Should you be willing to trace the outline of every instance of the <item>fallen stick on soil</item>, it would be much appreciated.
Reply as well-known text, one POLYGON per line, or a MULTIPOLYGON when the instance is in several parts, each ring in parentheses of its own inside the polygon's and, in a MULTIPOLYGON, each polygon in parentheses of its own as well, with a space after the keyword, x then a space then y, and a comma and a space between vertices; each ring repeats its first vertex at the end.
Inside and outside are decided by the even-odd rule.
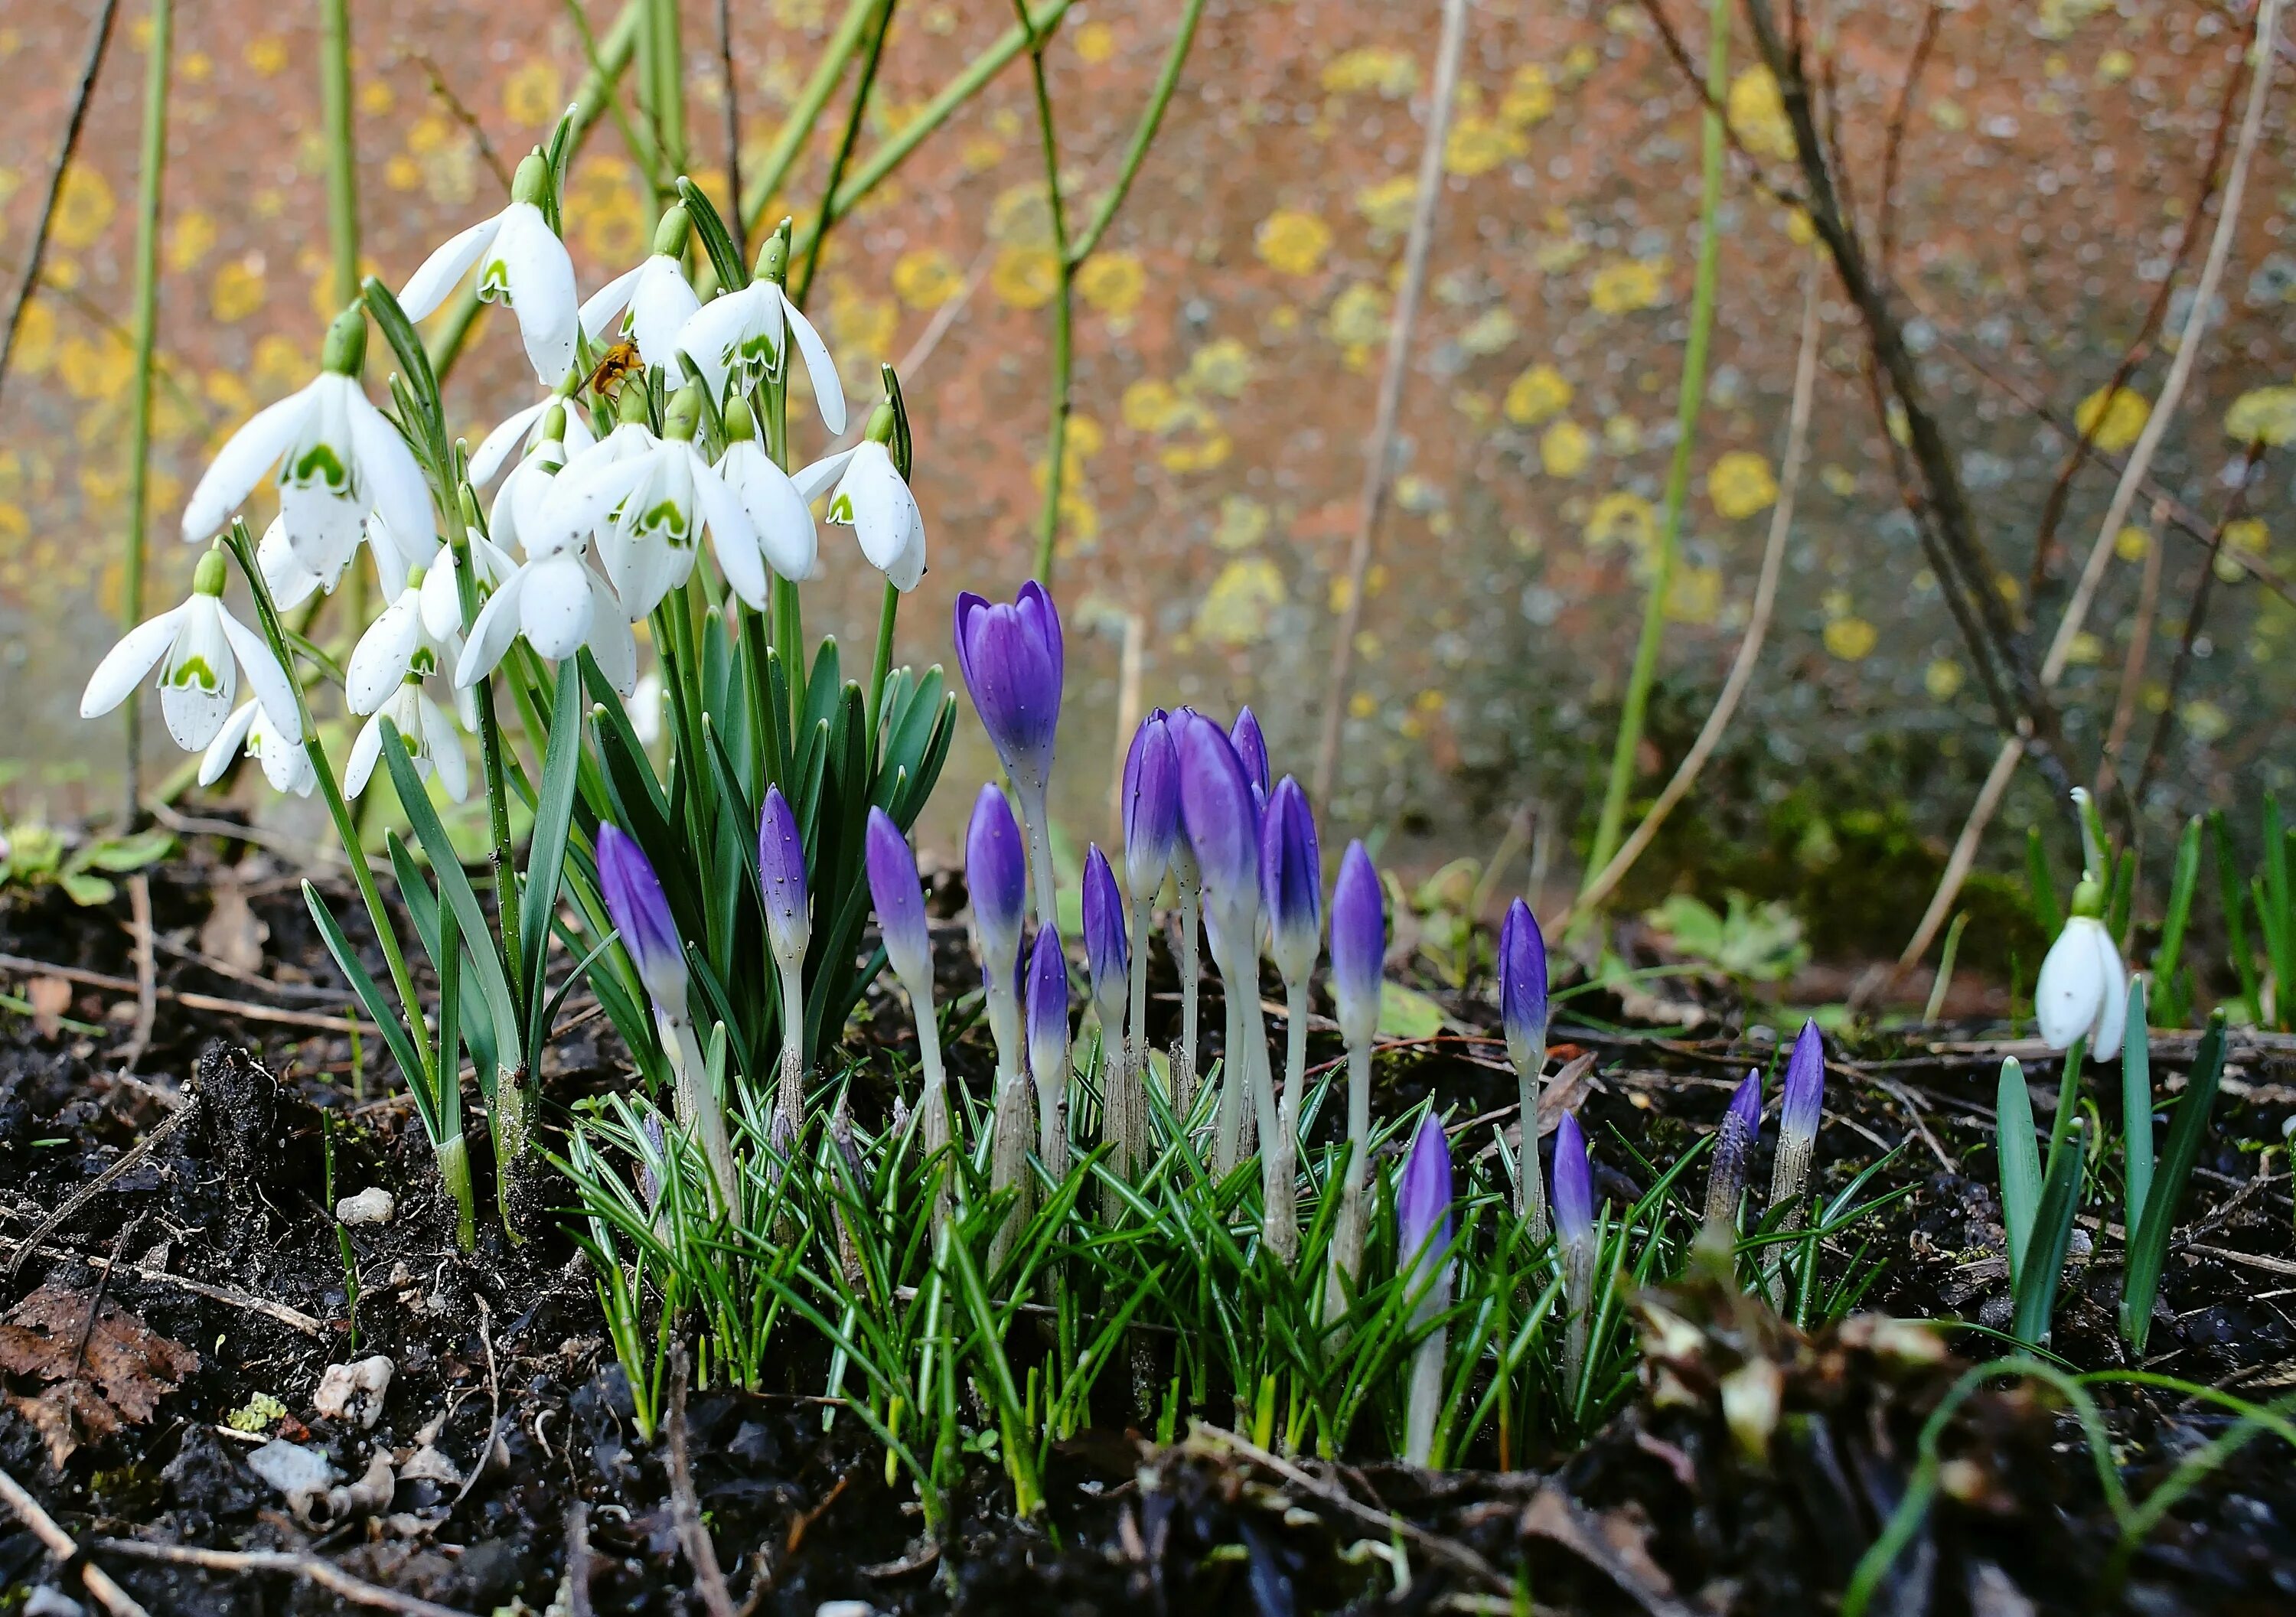
POLYGON ((719 1567, 693 1485, 688 1451, 685 1402, 691 1365, 682 1343, 674 1352, 668 1426, 673 1513, 677 1536, 694 1573, 696 1590, 712 1617, 735 1617, 735 1609, 719 1567))
POLYGON ((586 1504, 578 1499, 570 1507, 568 1517, 565 1579, 569 1617, 595 1617, 590 1589, 592 1555, 588 1540, 586 1504))
POLYGON ((5 1276, 12 1282, 32 1251, 104 1189, 144 1160, 161 1143, 186 1124, 199 1110, 200 1101, 196 1093, 190 1101, 172 1112, 83 1187, 42 1220, 18 1246, 7 1267, 5 1276))
MULTIPOLYGON (((332 1014, 298 1011, 158 986, 155 997, 182 1005, 184 1008, 333 1033, 347 1032, 353 1020, 348 1013, 332 1014)), ((57 977, 79 985, 135 994, 140 987, 134 980, 70 966, 60 965, 8 953, 0 953, 0 970, 57 977)), ((359 1022, 362 1032, 378 1032, 372 1022, 359 1022)))
MULTIPOLYGON (((225 1572, 283 1574, 309 1580, 354 1604, 405 1613, 408 1617, 472 1617, 472 1613, 368 1583, 312 1555, 270 1551, 226 1551, 117 1539, 96 1539, 93 1550, 225 1572)), ((98 1571, 92 1565, 88 1569, 92 1578, 98 1571)))
MULTIPOLYGON (((258 1313, 313 1337, 325 1339, 327 1333, 322 1322, 287 1305, 138 1263, 114 1266, 112 1260, 46 1244, 39 1248, 42 1256, 86 1263, 103 1274, 121 1266, 141 1279, 170 1285, 243 1310, 258 1313)), ((0 1238, 0 1244, 12 1247, 20 1259, 29 1244, 0 1238)), ((22 1217, 12 1210, 6 1210, 12 1217, 22 1217)))
POLYGON ((1514 1583, 1469 1547, 1426 1531, 1397 1514, 1362 1504, 1338 1487, 1320 1482, 1303 1469, 1233 1432, 1191 1419, 1189 1441, 1225 1449, 1254 1465, 1275 1473, 1316 1498, 1391 1535, 1400 1536, 1439 1560, 1503 1593, 1513 1593, 1514 1583))
MULTIPOLYGON (((7 1472, 0 1469, 0 1503, 4 1503, 28 1527, 61 1566, 69 1566, 80 1553, 77 1543, 7 1472)), ((82 1561, 78 1569, 87 1592, 116 1617, 150 1617, 145 1609, 100 1568, 82 1561)))

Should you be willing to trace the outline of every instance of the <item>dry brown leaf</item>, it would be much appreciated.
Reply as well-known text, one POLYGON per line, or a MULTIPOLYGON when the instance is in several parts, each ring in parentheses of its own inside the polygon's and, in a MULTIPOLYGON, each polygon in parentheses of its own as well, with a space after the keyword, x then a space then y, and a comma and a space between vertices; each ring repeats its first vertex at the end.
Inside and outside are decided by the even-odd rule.
POLYGON ((198 932, 200 950, 242 973, 258 973, 264 962, 263 946, 268 936, 268 928, 252 913, 235 873, 220 872, 211 883, 212 909, 198 932))
POLYGON ((61 1020, 70 1010, 72 1000, 72 986, 65 979, 54 976, 39 976, 32 979, 26 987, 26 998, 31 1007, 31 1015, 36 1032, 42 1038, 55 1038, 61 1031, 61 1020))
POLYGON ((148 1421, 162 1397, 200 1366, 197 1352, 152 1330, 137 1315, 110 1298, 102 1301, 89 1329, 90 1294, 46 1285, 25 1299, 0 1322, 0 1374, 47 1384, 24 1394, 11 1393, 8 1402, 43 1434, 55 1464, 61 1465, 84 1440, 108 1436, 124 1424, 148 1421))

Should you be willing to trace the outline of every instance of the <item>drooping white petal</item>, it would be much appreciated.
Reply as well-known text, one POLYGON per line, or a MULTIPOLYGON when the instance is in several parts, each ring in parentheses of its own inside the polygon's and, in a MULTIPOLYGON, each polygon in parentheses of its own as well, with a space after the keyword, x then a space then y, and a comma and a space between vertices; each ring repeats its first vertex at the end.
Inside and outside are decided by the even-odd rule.
POLYGON ((215 596, 196 594, 186 602, 162 668, 160 689, 162 715, 174 739, 186 751, 203 751, 231 710, 236 689, 236 672, 232 648, 224 633, 221 605, 215 596))
POLYGON ((783 299, 783 307, 798 349, 803 358, 825 427, 833 436, 843 433, 847 420, 846 402, 833 359, 817 332, 794 303, 783 299))
POLYGON ((835 488, 858 450, 857 447, 835 453, 804 467, 791 476, 791 483, 800 498, 808 506, 835 488))
POLYGON ((450 636, 459 634, 463 628, 458 579, 459 565, 453 548, 442 546, 439 555, 419 587, 419 613, 422 632, 434 640, 442 641, 450 636))
POLYGON ((700 301, 676 259, 658 254, 641 266, 629 308, 629 328, 646 365, 668 367, 674 379, 677 337, 687 321, 700 309, 700 301))
POLYGON ((261 703, 275 732, 299 744, 302 740, 301 716, 295 685, 263 639, 218 603, 216 615, 225 636, 240 665, 245 669, 251 693, 261 703))
POLYGON ((316 785, 316 776, 307 751, 299 743, 288 740, 274 731, 258 702, 258 710, 249 735, 249 744, 255 750, 267 780, 276 792, 308 797, 316 785))
POLYGON ((639 280, 651 259, 611 279, 581 304, 579 314, 581 326, 585 335, 594 341, 605 332, 629 305, 639 280))
POLYGON ((409 320, 419 321, 430 316, 480 259, 502 227, 504 215, 497 214, 457 234, 433 251, 400 290, 398 300, 409 320))
POLYGON ((2109 931, 2099 923, 2092 933, 2103 993, 2095 1022, 2090 1030, 2090 1053, 2096 1061, 2110 1061, 2119 1055, 2124 1039, 2128 1013, 2128 977, 2109 931))
POLYGON ((2044 1040, 2051 1048, 2061 1050, 2094 1030, 2105 998, 2105 973, 2095 935, 2103 930, 2094 918, 2077 916, 2068 921, 2045 957, 2035 988, 2035 1012, 2044 1040))
POLYGON ((347 761, 342 785, 346 797, 356 798, 362 795, 381 757, 382 712, 379 712, 367 719, 356 738, 347 761))
POLYGON ((542 400, 514 412, 502 421, 485 438, 470 459, 469 472, 472 485, 481 487, 489 482, 504 464, 521 447, 528 435, 553 405, 559 402, 554 396, 545 396, 542 400))
POLYGON ((209 744, 202 757, 197 778, 198 784, 203 787, 211 785, 225 774, 239 753, 250 727, 261 710, 260 703, 251 701, 242 705, 233 712, 209 744))
POLYGON ((610 685, 626 699, 634 694, 637 679, 636 639, 627 617, 607 581, 594 570, 586 568, 593 604, 593 630, 587 645, 610 685))
POLYGON ((548 480, 546 496, 532 513, 518 512, 518 527, 521 543, 529 554, 566 547, 587 538, 647 478, 652 469, 652 452, 624 457, 612 454, 612 439, 548 480))
POLYGON ((460 804, 468 795, 467 761, 460 735, 444 710, 426 694, 418 694, 417 708, 426 750, 430 754, 448 798, 460 804))
POLYGON ((85 688, 78 712, 83 718, 95 718, 111 710, 135 689, 171 645, 188 608, 188 602, 140 623, 119 640, 100 661, 85 688))
POLYGON ((767 329, 768 317, 776 308, 771 299, 776 294, 769 283, 755 282, 749 286, 720 296, 703 305, 686 321, 676 338, 675 349, 693 360, 713 397, 723 397, 730 371, 763 362, 744 360, 744 348, 755 348, 762 357, 778 347, 779 333, 767 329))
POLYGON ((714 543, 722 548, 730 541, 756 554, 759 538, 743 504, 698 450, 690 443, 684 446, 684 467, 698 512, 695 526, 708 526, 714 543))
POLYGON ((508 579, 482 606, 454 669, 453 680, 456 687, 468 688, 498 665, 520 629, 520 601, 529 572, 523 569, 508 579))
POLYGON ((381 515, 394 540, 410 562, 420 565, 438 546, 430 494, 414 456, 394 425, 356 388, 347 399, 353 448, 357 457, 359 475, 373 510, 381 515))
POLYGON ((731 444, 718 465, 718 473, 740 501, 755 530, 766 562, 776 573, 794 581, 820 576, 818 537, 809 506, 789 475, 782 471, 753 439, 731 444))
POLYGON ((220 529, 265 473, 297 438, 312 406, 312 386, 308 386, 260 410, 234 433, 202 475, 185 508, 181 527, 186 542, 204 541, 220 529))
POLYGON ((579 316, 574 275, 568 251, 534 204, 515 202, 504 211, 502 228, 480 272, 481 296, 488 295, 489 287, 513 308, 529 358, 539 381, 546 387, 561 382, 575 360, 579 316))
POLYGON ((257 562, 276 609, 283 612, 292 610, 322 588, 323 581, 317 573, 304 566, 287 540, 283 521, 275 515, 258 544, 257 562))
POLYGON ((865 557, 901 589, 914 588, 922 568, 921 521, 913 496, 895 470, 886 447, 867 440, 858 447, 832 500, 827 520, 851 525, 865 557), (897 567, 908 579, 894 576, 897 567))
POLYGON ((911 500, 906 534, 894 558, 884 569, 888 579, 898 591, 906 593, 914 589, 926 571, 926 536, 921 513, 911 500))
POLYGON ((594 605, 590 586, 591 573, 575 553, 561 551, 529 562, 522 583, 523 595, 518 616, 527 638, 539 654, 554 661, 571 655, 593 633, 594 605))
MULTIPOLYGON (((421 591, 404 592, 386 607, 356 644, 346 669, 346 701, 350 712, 362 715, 376 711, 403 681, 423 629, 421 591)), ((443 568, 440 574, 452 578, 443 568)))

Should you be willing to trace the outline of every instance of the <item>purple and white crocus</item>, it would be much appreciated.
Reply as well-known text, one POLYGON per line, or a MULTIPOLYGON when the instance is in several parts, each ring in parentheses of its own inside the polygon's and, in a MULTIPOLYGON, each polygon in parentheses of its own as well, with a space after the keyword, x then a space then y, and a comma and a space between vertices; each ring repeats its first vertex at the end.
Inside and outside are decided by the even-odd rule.
MULTIPOLYGON (((1159 708, 1141 722, 1128 749, 1121 784, 1125 876, 1131 896, 1128 1001, 1130 1016, 1126 1054, 1134 1099, 1138 1102, 1144 1145, 1145 1110, 1141 1089, 1146 1072, 1147 966, 1155 899, 1172 866, 1177 845, 1181 844, 1178 758, 1166 714, 1159 708)), ((1193 1036, 1196 997, 1196 947, 1192 916, 1182 966, 1184 1025, 1193 1036)), ((1172 1071, 1174 1091, 1169 1098, 1175 1120, 1185 1120, 1191 1096, 1181 1089, 1183 1066, 1193 1078, 1193 1045, 1187 1063, 1176 1060, 1172 1071)))
POLYGON ((922 1150, 929 1163, 952 1144, 952 1128, 936 1012, 931 943, 920 880, 912 847, 890 817, 881 808, 872 806, 865 832, 865 868, 888 960, 908 997, 918 1036, 922 1084, 919 1110, 922 1150))
POLYGON ((1521 1134, 1517 1178, 1517 1212, 1526 1220, 1533 1242, 1543 1240, 1548 1232, 1548 1219, 1538 1154, 1538 1102, 1546 1058, 1549 1008, 1546 953, 1543 933, 1527 902, 1518 897, 1510 906, 1501 929, 1497 955, 1502 1022, 1510 1057, 1518 1073, 1521 1134))
POLYGON ((1036 912, 1039 926, 1054 925, 1057 911, 1046 797, 1054 759, 1063 685, 1064 653, 1062 627, 1054 602, 1040 584, 1032 579, 1021 586, 1013 603, 993 603, 972 591, 959 593, 954 615, 956 659, 977 713, 1013 788, 1027 832, 1029 871, 1036 886, 1036 912))
POLYGON ((1718 1129, 1709 1180, 1705 1213, 1706 1225, 1726 1233, 1735 1230, 1740 1202, 1744 1190, 1749 1160, 1759 1134, 1762 1105, 1762 1087, 1759 1071, 1754 1071, 1738 1086, 1718 1129))
POLYGON ((1413 1330, 1427 1332, 1413 1354, 1406 1410, 1404 1462, 1420 1467, 1430 1464, 1443 1390, 1447 1328, 1437 1321, 1452 1302, 1452 1271, 1447 1253, 1451 1243, 1453 1190, 1447 1137, 1442 1123, 1431 1108, 1414 1135, 1397 1194, 1398 1254, 1406 1295, 1410 1301, 1413 1330))
POLYGON ((1553 1164, 1553 1210, 1569 1318, 1565 1363, 1565 1391, 1575 1394, 1587 1360, 1597 1241, 1591 1170, 1585 1138, 1575 1114, 1565 1112, 1558 1123, 1553 1164))
POLYGON ((1092 1003, 1101 1028, 1103 1141, 1110 1146, 1110 1170, 1128 1181, 1147 1136, 1139 1070, 1134 1067, 1123 1027, 1132 972, 1123 896, 1107 857, 1095 843, 1088 850, 1082 877, 1082 925, 1092 1003))
POLYGON ((600 825, 596 852, 601 897, 652 1003, 657 1032, 673 1074, 675 1102, 680 1127, 693 1131, 709 1169, 720 1213, 739 1213, 739 1177, 722 1110, 712 1088, 689 1014, 689 978, 683 947, 662 887, 640 845, 611 822, 600 825))
POLYGON ((1824 1057, 1823 1040, 1815 1020, 1805 1022, 1789 1057, 1783 1083, 1778 1138, 1770 1196, 1771 1208, 1788 1206, 1802 1195, 1809 1176, 1823 1106, 1824 1057))
POLYGON ((1246 1147, 1243 1137, 1247 1100, 1263 1135, 1275 1133, 1271 1085, 1267 1071, 1266 1030, 1258 992, 1259 934, 1261 909, 1259 878, 1259 817, 1250 779, 1227 735, 1214 722, 1189 714, 1177 736, 1180 758, 1182 821, 1203 883, 1204 921, 1222 981, 1226 1018, 1226 1054, 1214 1152, 1215 1170, 1223 1175, 1236 1167, 1246 1147))
POLYGON ((769 786, 759 820, 758 866, 769 947, 777 966, 783 1038, 775 1129, 778 1144, 792 1147, 802 1125, 805 1022, 803 965, 811 937, 806 857, 802 835, 792 809, 778 786, 769 786))
POLYGON ((1270 951, 1286 987, 1286 1060, 1274 1129, 1262 1141, 1267 1239, 1287 1265, 1296 1257, 1298 1236, 1295 1171, 1299 1116, 1304 1081, 1310 982, 1322 945, 1323 914, 1320 854, 1316 824, 1306 794, 1294 778, 1287 775, 1270 795, 1262 823, 1259 868, 1262 899, 1269 918, 1270 951))
POLYGON ((1027 982, 1026 1026, 1029 1063, 1037 1101, 1038 1156, 1054 1182, 1065 1178, 1070 1165, 1066 1123, 1068 1088, 1072 1066, 1067 964, 1057 929, 1039 927, 1031 948, 1027 982))
POLYGON ((1384 897, 1378 872, 1360 841, 1349 843, 1332 896, 1330 926, 1331 986, 1348 1055, 1348 1157, 1343 1177, 1341 1210, 1332 1247, 1332 1276, 1327 1293, 1327 1317, 1344 1310, 1346 1292, 1359 1284, 1365 1229, 1364 1201, 1370 1153, 1370 1056, 1377 1025, 1386 942, 1384 897))

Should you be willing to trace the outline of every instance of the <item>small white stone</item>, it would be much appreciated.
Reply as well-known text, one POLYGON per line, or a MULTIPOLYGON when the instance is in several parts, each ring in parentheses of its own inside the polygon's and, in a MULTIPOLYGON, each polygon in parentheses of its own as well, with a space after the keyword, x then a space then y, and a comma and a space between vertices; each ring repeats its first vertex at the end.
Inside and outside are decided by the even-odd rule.
POLYGON ((395 1211, 395 1199, 389 1191, 380 1187, 373 1187, 339 1200, 334 1212, 340 1222, 347 1226, 380 1225, 390 1223, 395 1211))
POLYGON ((316 1449, 275 1439, 249 1455, 245 1463, 258 1476, 284 1496, 291 1512, 299 1517, 306 1514, 312 1501, 324 1496, 332 1482, 332 1471, 325 1454, 316 1449))
POLYGON ((821 1603, 816 1609, 816 1617, 875 1617, 874 1608, 865 1601, 847 1598, 832 1600, 821 1603))
POLYGON ((364 1429, 372 1429, 379 1418, 395 1366, 389 1358, 378 1354, 350 1363, 327 1366, 313 1399, 316 1415, 333 1419, 356 1418, 364 1429))

